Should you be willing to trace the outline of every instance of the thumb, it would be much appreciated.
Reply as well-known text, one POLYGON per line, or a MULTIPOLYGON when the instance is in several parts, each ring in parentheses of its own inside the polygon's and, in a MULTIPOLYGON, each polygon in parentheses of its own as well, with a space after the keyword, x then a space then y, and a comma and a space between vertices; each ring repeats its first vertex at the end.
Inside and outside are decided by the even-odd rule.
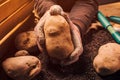
POLYGON ((71 53, 70 58, 74 57, 75 56, 80 56, 83 52, 83 47, 81 38, 80 33, 76 26, 74 24, 73 30, 72 28, 72 33, 73 43, 75 47, 75 50, 71 53))

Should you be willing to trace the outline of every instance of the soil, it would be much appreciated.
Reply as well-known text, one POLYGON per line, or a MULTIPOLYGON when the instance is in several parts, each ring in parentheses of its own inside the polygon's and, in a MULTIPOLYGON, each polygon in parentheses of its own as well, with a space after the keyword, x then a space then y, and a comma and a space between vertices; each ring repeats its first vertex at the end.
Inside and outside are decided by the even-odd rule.
MULTIPOLYGON (((85 36, 83 39, 84 52, 83 53, 80 57, 78 61, 75 63, 71 65, 67 66, 63 66, 57 65, 50 63, 48 56, 45 54, 39 54, 38 57, 41 61, 42 63, 42 71, 33 79, 31 80, 120 80, 120 71, 119 71, 114 74, 109 76, 103 77, 96 73, 93 67, 92 62, 94 58, 97 54, 98 50, 100 46, 109 42, 115 42, 111 36, 108 31, 102 28, 100 28, 97 30, 91 29, 85 36)), ((3 78, 2 80, 13 80, 8 77, 3 78)), ((5 76, 5 73, 3 72, 4 74, 1 75, 5 76)), ((39 51, 36 52, 39 53, 39 51)))
POLYGON ((49 62, 49 58, 44 54, 41 54, 38 56, 42 62, 42 70, 40 74, 33 79, 34 80, 120 80, 120 71, 118 71, 118 72, 114 74, 109 76, 103 77, 96 73, 92 65, 92 62, 94 58, 97 54, 98 50, 100 46, 109 42, 115 42, 109 33, 104 29, 102 28, 98 30, 91 30, 86 34, 84 40, 83 38, 84 52, 80 57, 80 58, 77 62, 73 64, 68 66, 64 66, 64 67, 59 65, 55 65, 49 62))

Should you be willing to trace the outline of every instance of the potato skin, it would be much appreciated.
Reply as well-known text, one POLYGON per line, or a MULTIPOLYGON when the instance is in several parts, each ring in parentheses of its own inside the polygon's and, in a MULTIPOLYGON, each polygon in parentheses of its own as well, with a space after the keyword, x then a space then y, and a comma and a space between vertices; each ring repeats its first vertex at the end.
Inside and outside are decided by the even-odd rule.
POLYGON ((66 58, 71 54, 74 49, 74 48, 71 37, 70 31, 70 27, 66 20, 64 19, 65 18, 59 15, 52 15, 54 16, 50 16, 46 21, 44 26, 44 30, 46 42, 46 48, 49 56, 56 59, 61 60, 65 59, 66 58))
POLYGON ((41 63, 39 59, 33 56, 21 56, 17 57, 13 57, 9 58, 4 61, 3 62, 2 64, 3 68, 9 77, 13 78, 15 80, 30 80, 31 79, 41 71, 41 63))
POLYGON ((33 52, 37 50, 37 36, 36 36, 34 31, 25 31, 27 32, 23 32, 17 35, 15 39, 15 44, 17 49, 20 50, 27 50, 29 52, 33 52))
POLYGON ((112 74, 118 71, 119 69, 120 71, 120 45, 116 43, 108 43, 104 45, 102 45, 99 49, 98 54, 95 58, 93 62, 93 65, 97 73, 99 73, 99 74, 104 76, 112 74))

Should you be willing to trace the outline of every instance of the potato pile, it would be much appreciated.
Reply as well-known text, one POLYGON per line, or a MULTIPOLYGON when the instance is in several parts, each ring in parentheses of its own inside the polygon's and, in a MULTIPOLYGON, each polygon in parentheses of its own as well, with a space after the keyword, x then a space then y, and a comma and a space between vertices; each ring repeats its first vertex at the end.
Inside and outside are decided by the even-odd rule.
POLYGON ((54 14, 56 15, 51 15, 46 21, 44 25, 44 31, 46 42, 46 48, 49 56, 56 59, 61 60, 65 59, 66 58, 71 54, 74 49, 74 48, 71 37, 70 28, 69 24, 67 22, 63 16, 56 14, 58 15, 54 14))
POLYGON ((116 43, 108 43, 104 45, 102 45, 99 49, 98 54, 95 58, 93 62, 93 65, 97 73, 99 73, 99 74, 104 76, 112 74, 118 71, 119 69, 120 71, 120 45, 116 43))
POLYGON ((29 52, 35 52, 37 49, 37 38, 34 31, 25 31, 27 32, 23 32, 17 35, 17 37, 15 39, 15 44, 17 49, 20 50, 27 50, 29 52))
POLYGON ((24 50, 23 50, 16 52, 15 56, 16 55, 17 56, 8 58, 5 60, 4 60, 2 64, 3 68, 8 76, 14 79, 15 80, 30 80, 38 74, 41 70, 41 63, 39 59, 37 57, 28 55, 28 52, 24 50))

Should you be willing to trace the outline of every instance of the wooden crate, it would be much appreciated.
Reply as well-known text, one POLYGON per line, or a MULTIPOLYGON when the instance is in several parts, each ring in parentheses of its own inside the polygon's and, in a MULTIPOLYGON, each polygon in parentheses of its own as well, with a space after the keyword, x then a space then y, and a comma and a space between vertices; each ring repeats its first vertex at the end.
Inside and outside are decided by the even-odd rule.
POLYGON ((11 48, 14 44, 12 40, 13 40, 13 35, 16 34, 16 33, 29 18, 32 13, 33 9, 34 1, 32 0, 5 0, 1 2, 0 0, 0 21, 1 19, 0 26, 0 60, 7 52, 8 54, 9 49, 11 49, 11 48), (8 13, 7 11, 8 9, 8 13), (4 12, 5 11, 7 12, 4 12))

